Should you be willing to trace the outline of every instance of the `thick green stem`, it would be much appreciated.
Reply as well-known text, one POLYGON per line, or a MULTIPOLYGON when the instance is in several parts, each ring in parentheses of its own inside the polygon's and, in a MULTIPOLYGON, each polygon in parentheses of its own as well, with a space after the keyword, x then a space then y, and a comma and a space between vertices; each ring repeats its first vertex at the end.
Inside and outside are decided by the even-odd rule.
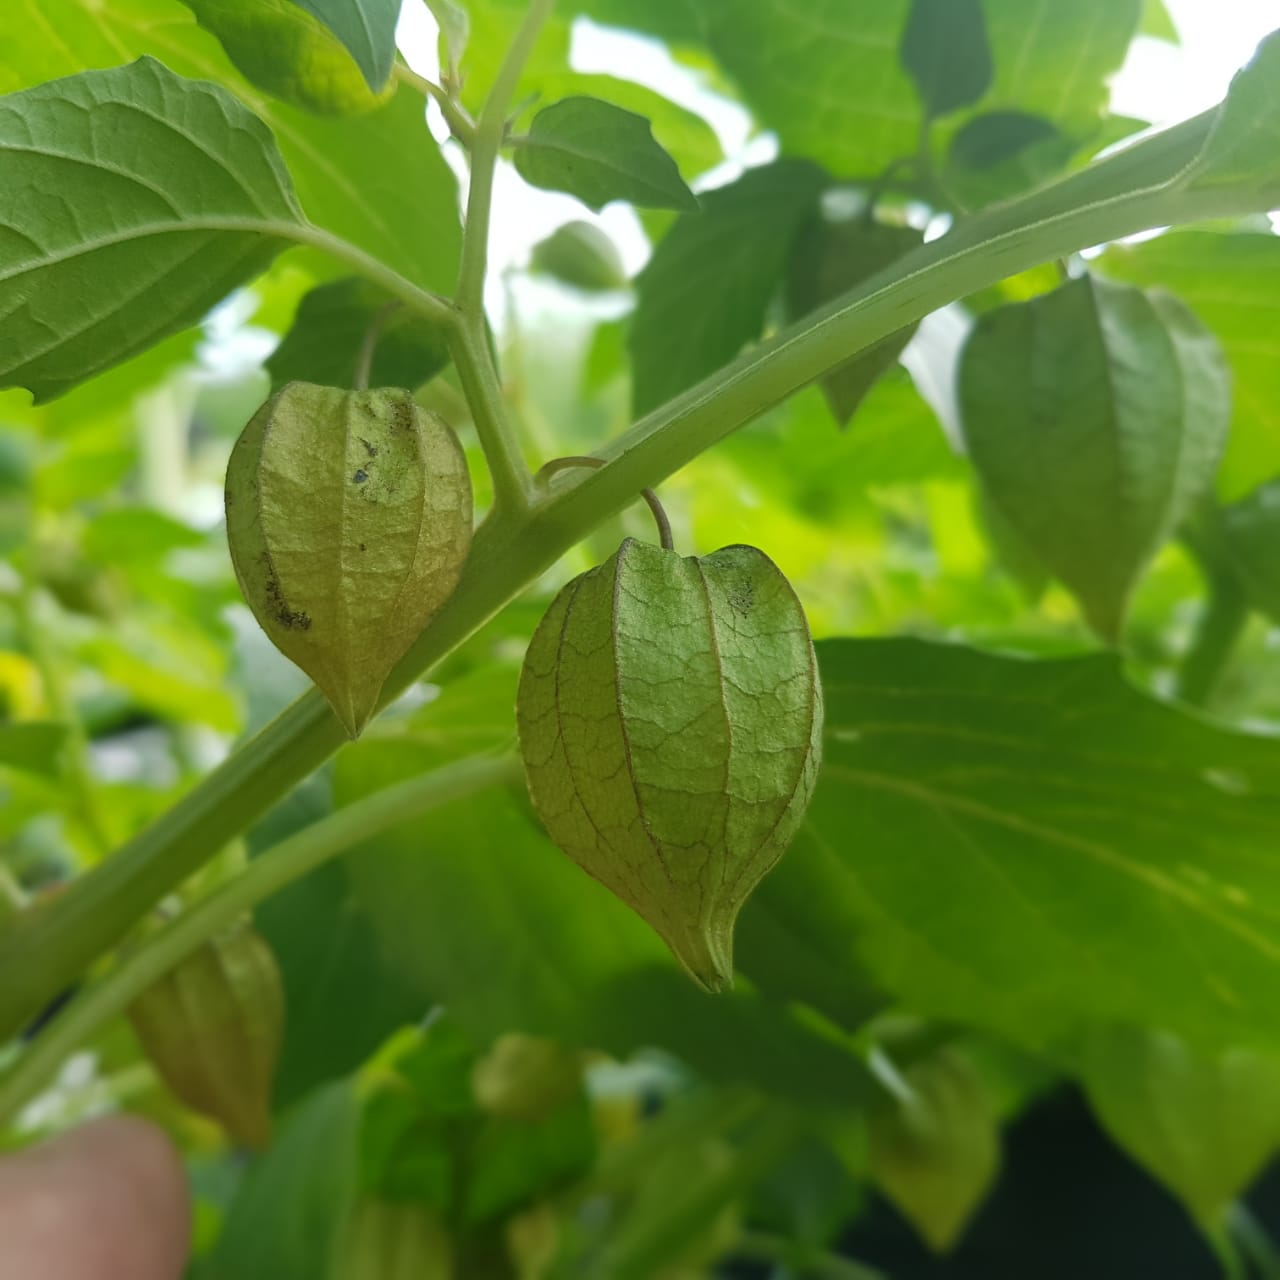
POLYGON ((12 1120, 18 1109, 52 1080, 61 1062, 184 958, 255 905, 338 854, 391 827, 419 817, 442 805, 520 778, 519 762, 512 756, 467 759, 395 785, 341 809, 292 836, 252 861, 242 873, 177 918, 123 960, 112 972, 77 996, 27 1051, 0 1085, 0 1123, 12 1120))
POLYGON ((520 513, 528 508, 533 490, 532 477, 520 451, 488 342, 483 315, 477 320, 465 314, 451 334, 450 349, 493 482, 495 509, 505 513, 520 513))
POLYGON ((1224 574, 1215 574, 1208 580, 1208 595, 1194 635, 1178 674, 1177 693, 1182 700, 1196 706, 1211 707, 1215 692, 1248 621, 1249 601, 1243 589, 1231 578, 1224 574))
MULTIPOLYGON (((1256 193, 1216 189, 1204 193, 1179 191, 1176 178, 1196 157, 1212 121, 1206 115, 1138 145, 1060 183, 976 216, 902 262, 899 276, 872 279, 803 324, 791 328, 643 419, 598 455, 610 464, 565 484, 524 513, 499 510, 480 528, 460 587, 385 683, 384 705, 488 620, 597 525, 737 428, 874 343, 948 303, 1043 262, 1152 227, 1247 213, 1265 203, 1256 193)), ((311 772, 344 740, 321 695, 312 690, 165 815, 110 859, 0 936, 0 1036, 15 1031, 127 931, 151 906, 311 772)))

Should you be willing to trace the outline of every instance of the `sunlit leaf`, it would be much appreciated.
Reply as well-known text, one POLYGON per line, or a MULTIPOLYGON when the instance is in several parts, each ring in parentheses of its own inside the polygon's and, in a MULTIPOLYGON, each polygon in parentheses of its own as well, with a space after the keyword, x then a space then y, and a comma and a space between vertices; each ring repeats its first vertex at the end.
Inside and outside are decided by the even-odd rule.
POLYGON ((270 127, 287 165, 301 205, 312 222, 353 243, 426 289, 450 289, 456 276, 460 238, 456 181, 425 127, 423 98, 402 87, 379 109, 350 117, 321 117, 263 96, 236 72, 215 39, 197 27, 192 14, 179 0, 113 0, 107 7, 90 0, 69 0, 59 14, 58 41, 50 41, 35 0, 21 0, 30 19, 0 26, 0 89, 18 88, 89 68, 110 67, 139 55, 154 56, 182 75, 215 81, 228 87, 270 127))
POLYGON ((390 74, 395 55, 395 30, 402 0, 291 0, 323 22, 344 44, 360 67, 371 89, 377 91, 384 85, 390 74))
POLYGON ((337 114, 369 110, 377 100, 360 68, 328 27, 308 10, 324 7, 297 0, 182 0, 192 9, 201 25, 217 37, 233 63, 250 82, 275 97, 316 112, 337 114))
POLYGON ((838 640, 818 643, 828 708, 825 771, 802 834, 771 877, 796 900, 824 901, 823 928, 855 938, 879 980, 917 1009, 998 1029, 1020 1041, 1038 1043, 1083 1019, 1152 1021, 1205 1043, 1275 1045, 1280 1024, 1280 952, 1270 924, 1280 904, 1274 833, 1280 817, 1280 740, 1226 731, 1134 691, 1109 657, 1032 661, 909 640, 838 640))
POLYGON ((535 118, 515 154, 516 169, 533 186, 569 192, 597 211, 611 201, 622 200, 641 206, 688 210, 697 208, 697 200, 684 184, 673 160, 654 140, 649 122, 639 115, 590 97, 569 97, 544 109, 535 118))
POLYGON ((148 58, 123 68, 71 77, 0 99, 0 308, 0 384, 28 386, 41 402, 193 323, 229 290, 265 267, 301 220, 288 177, 269 131, 225 91, 213 85, 184 80, 148 58))

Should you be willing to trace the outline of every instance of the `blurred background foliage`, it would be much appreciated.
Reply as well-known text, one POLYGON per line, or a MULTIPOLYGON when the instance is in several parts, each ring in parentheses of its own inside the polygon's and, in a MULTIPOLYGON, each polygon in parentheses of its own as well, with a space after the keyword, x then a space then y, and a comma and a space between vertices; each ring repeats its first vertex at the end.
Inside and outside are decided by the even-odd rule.
MULTIPOLYGON (((839 767, 897 778, 898 792, 829 785, 797 845, 742 918, 738 990, 712 1002, 687 985, 650 931, 552 848, 516 789, 457 804, 380 837, 270 899, 256 914, 283 970, 290 1018, 276 1086, 277 1142, 252 1160, 164 1096, 123 1025, 99 1037, 21 1117, 13 1142, 115 1104, 154 1114, 183 1140, 197 1197, 195 1277, 795 1277, 1068 1276, 1280 1274, 1264 1225, 1280 1226, 1280 1200, 1240 1199, 1280 1145, 1274 858, 1280 811, 1280 718, 1280 242, 1267 220, 1165 233, 1021 275, 929 318, 858 387, 811 387, 745 427, 661 487, 681 550, 748 542, 764 548, 797 587, 821 646, 839 767), (953 384, 973 317, 1047 294, 1085 273, 1174 292, 1217 337, 1233 375, 1232 430, 1215 488, 1185 537, 1166 540, 1137 587, 1120 657, 1102 657, 1076 602, 994 510, 968 458, 953 384), (1238 642, 1211 695, 1214 719, 1154 705, 1178 691, 1211 594, 1225 583, 1244 601, 1238 642), (932 813, 909 794, 924 779, 953 784, 970 809, 932 813), (922 735, 908 750, 859 740, 885 724, 922 735), (927 699, 924 730, 891 695, 905 684, 927 699), (955 742, 983 728, 1003 735, 997 747, 955 742), (977 805, 1010 816, 978 831, 977 805), (1059 768, 1071 795, 1047 794, 1059 768)), ((146 824, 305 687, 240 604, 221 528, 221 481, 232 442, 268 390, 291 378, 348 380, 362 333, 385 299, 309 250, 291 250, 201 324, 44 406, 15 390, 0 395, 0 841, 9 908, 51 892, 146 824)), ((1107 84, 1134 40, 1177 40, 1161 4, 1000 0, 793 7, 771 0, 565 0, 536 48, 520 90, 530 104, 590 93, 642 114, 698 192, 728 186, 776 155, 824 167, 822 204, 834 225, 869 209, 897 231, 932 237, 970 210, 1078 166, 1145 123, 1108 110, 1107 84), (661 41, 708 98, 733 102, 751 123, 736 154, 698 113, 626 78, 571 68, 569 44, 582 17, 661 41), (919 181, 894 182, 894 163, 928 152, 919 181)), ((664 335, 644 310, 663 278, 634 260, 683 233, 674 213, 645 213, 625 234, 560 197, 563 225, 490 282, 504 386, 530 463, 597 450, 654 400, 851 282, 783 282, 819 250, 797 238, 813 206, 755 199, 742 219, 728 221, 707 274, 665 301, 703 320, 664 335)), ((309 214, 429 288, 449 288, 458 251, 456 154, 422 130, 423 101, 404 72, 378 95, 348 76, 338 102, 267 80, 207 5, 170 0, 58 0, 58 40, 15 18, 0 19, 0 89, 152 54, 180 72, 226 83, 274 128, 309 214)), ((605 524, 183 891, 192 899, 307 822, 408 775, 512 743, 514 684, 527 638, 557 586, 651 529, 641 506, 605 524)), ((438 334, 399 317, 382 337, 373 380, 410 385, 463 434, 483 509, 489 480, 438 334)), ((519 7, 505 0, 432 0, 464 73, 462 100, 474 109, 495 72, 519 7)), ((545 208, 504 168, 505 218, 545 208)))

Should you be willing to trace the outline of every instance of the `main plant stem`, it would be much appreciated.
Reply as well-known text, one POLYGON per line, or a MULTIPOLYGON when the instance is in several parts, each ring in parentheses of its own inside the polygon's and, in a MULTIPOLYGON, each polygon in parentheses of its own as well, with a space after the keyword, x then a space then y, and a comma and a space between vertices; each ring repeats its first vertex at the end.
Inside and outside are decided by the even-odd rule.
MULTIPOLYGON (((902 262, 896 275, 875 277, 638 422, 599 454, 609 464, 540 498, 526 511, 497 509, 478 531, 462 583, 385 683, 383 706, 486 622, 596 526, 734 430, 854 355, 933 310, 1045 261, 1152 227, 1253 212, 1262 197, 1229 188, 1182 192, 1176 181, 1202 147, 1213 118, 1206 115, 1151 139, 1055 185, 974 217, 902 262)), ((113 944, 162 897, 287 793, 340 745, 344 735, 320 695, 313 689, 118 853, 0 935, 0 1038, 15 1031, 113 944)), ((412 307, 410 289, 396 294, 412 307)), ((426 303, 436 315, 438 299, 426 303)))

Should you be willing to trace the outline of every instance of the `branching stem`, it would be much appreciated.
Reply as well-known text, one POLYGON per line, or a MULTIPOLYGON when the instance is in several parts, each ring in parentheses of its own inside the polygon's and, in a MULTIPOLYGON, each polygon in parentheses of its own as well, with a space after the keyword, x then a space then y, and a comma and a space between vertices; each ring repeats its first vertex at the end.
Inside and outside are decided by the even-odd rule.
MULTIPOLYGON (((672 530, 669 519, 665 510, 653 489, 646 487, 640 491, 640 495, 649 507, 657 527, 660 544, 665 550, 674 550, 672 530)), ((597 469, 608 465, 602 460, 594 457, 582 455, 574 455, 554 459, 545 464, 538 473, 537 479, 545 479, 564 470, 577 467, 597 469)))

